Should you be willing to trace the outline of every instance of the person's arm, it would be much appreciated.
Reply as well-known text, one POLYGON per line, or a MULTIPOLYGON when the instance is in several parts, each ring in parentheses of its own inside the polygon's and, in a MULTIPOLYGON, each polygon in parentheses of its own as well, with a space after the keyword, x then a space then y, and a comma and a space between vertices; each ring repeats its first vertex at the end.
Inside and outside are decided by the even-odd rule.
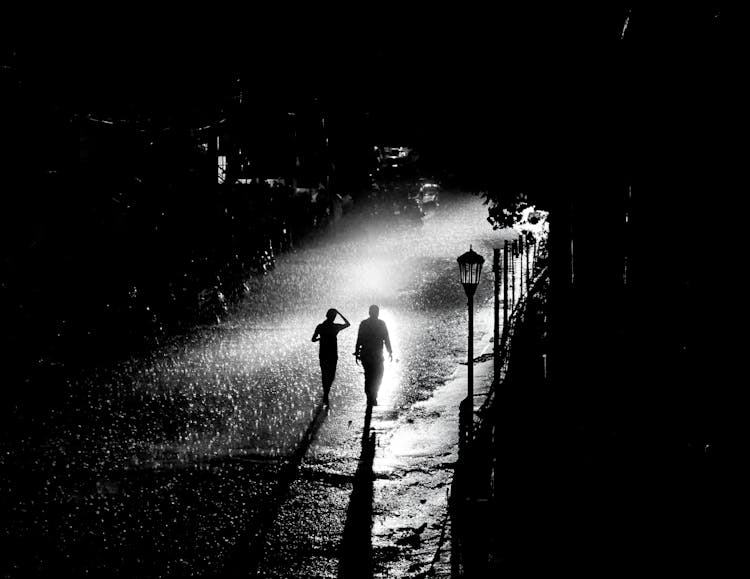
POLYGON ((354 354, 355 358, 355 362, 358 364, 359 363, 361 346, 362 346, 362 324, 360 324, 358 331, 357 341, 356 342, 354 354))
POLYGON ((351 325, 349 322, 345 317, 340 311, 336 310, 336 311, 340 317, 341 317, 344 322, 344 325, 340 328, 343 329, 347 328, 351 325))
POLYGON ((316 342, 319 341, 320 337, 320 333, 319 332, 320 327, 319 324, 316 328, 311 340, 312 342, 316 342))
POLYGON ((385 345, 389 355, 390 361, 394 360, 393 359, 392 349, 391 345, 388 331, 387 327, 385 323, 383 323, 384 333, 384 339, 385 345))

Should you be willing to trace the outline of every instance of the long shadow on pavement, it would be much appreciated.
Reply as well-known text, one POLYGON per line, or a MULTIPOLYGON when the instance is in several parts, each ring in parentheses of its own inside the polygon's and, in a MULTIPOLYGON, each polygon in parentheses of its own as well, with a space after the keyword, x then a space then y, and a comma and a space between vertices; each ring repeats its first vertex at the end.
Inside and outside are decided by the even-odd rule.
POLYGON ((231 577, 246 577, 256 575, 263 560, 264 550, 267 534, 277 517, 280 508, 298 474, 300 465, 328 414, 328 407, 321 403, 316 408, 314 416, 295 451, 289 458, 279 473, 278 482, 274 491, 265 504, 257 520, 238 543, 234 553, 229 557, 224 576, 231 577))
POLYGON ((362 434, 362 449, 358 467, 356 472, 341 545, 338 578, 343 579, 355 578, 367 579, 373 576, 371 531, 373 514, 373 464, 376 442, 376 434, 370 431, 372 412, 372 406, 367 406, 362 434))

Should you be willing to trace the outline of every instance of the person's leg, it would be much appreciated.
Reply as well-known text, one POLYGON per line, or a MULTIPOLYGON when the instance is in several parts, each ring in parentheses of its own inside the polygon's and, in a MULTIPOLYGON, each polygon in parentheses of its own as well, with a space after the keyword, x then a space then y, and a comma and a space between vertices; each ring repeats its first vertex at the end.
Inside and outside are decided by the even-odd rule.
POLYGON ((373 365, 371 362, 367 362, 363 360, 362 364, 364 371, 365 378, 364 383, 364 388, 367 400, 368 405, 372 404, 374 398, 373 389, 373 376, 374 378, 373 369, 373 365))
POLYGON ((384 361, 378 361, 373 364, 372 371, 372 379, 371 392, 372 400, 373 405, 377 405, 377 397, 384 373, 384 361))
POLYGON ((337 359, 320 359, 322 384, 324 396, 324 402, 328 403, 328 398, 331 386, 335 377, 336 365, 337 359))

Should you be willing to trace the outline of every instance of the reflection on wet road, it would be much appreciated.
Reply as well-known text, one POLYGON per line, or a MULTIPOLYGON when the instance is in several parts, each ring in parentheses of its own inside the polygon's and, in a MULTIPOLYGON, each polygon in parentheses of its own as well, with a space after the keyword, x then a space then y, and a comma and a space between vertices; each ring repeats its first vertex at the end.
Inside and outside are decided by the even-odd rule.
MULTIPOLYGON (((337 576, 341 539, 358 541, 367 533, 361 529, 368 494, 364 480, 372 478, 372 458, 389 452, 382 436, 418 401, 427 398, 452 370, 465 346, 465 296, 457 280, 456 256, 467 250, 470 242, 489 259, 497 235, 486 222, 486 209, 477 197, 446 194, 439 210, 429 215, 422 226, 363 222, 348 218, 304 247, 280 257, 274 273, 251 281, 247 297, 220 326, 197 329, 145 357, 135 358, 67 384, 69 405, 47 418, 55 434, 43 447, 9 450, 4 463, 35 482, 22 490, 11 476, 3 491, 15 500, 8 514, 20 550, 9 562, 10 576, 20 576, 24 568, 63 569, 75 574, 105 573, 111 576, 220 576, 231 569, 270 576, 337 576), (389 325, 395 360, 387 365, 377 407, 366 417, 362 372, 352 356, 359 321, 366 318, 369 304, 381 305, 381 318, 389 325), (316 346, 309 338, 329 307, 338 308, 353 324, 339 335, 339 362, 328 411, 320 410, 322 392, 316 346), (39 548, 32 557, 26 551, 35 539, 39 548)), ((478 291, 477 303, 489 296, 489 274, 478 291)), ((371 573, 378 563, 366 563, 371 573)))

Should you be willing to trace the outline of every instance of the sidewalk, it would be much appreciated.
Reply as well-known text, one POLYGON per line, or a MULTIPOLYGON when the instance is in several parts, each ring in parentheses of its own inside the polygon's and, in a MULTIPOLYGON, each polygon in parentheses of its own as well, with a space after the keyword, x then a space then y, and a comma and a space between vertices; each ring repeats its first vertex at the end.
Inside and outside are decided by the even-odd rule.
MULTIPOLYGON (((467 393, 467 366, 460 363, 443 385, 436 390, 431 398, 415 405, 412 417, 394 429, 389 438, 381 443, 390 450, 381 457, 377 452, 373 467, 378 502, 387 508, 387 516, 375 517, 372 533, 372 547, 387 550, 398 549, 394 562, 388 564, 389 576, 408 577, 452 577, 451 538, 451 523, 449 511, 449 500, 455 465, 458 459, 459 419, 459 407, 467 393)), ((492 303, 479 309, 475 316, 475 345, 476 359, 492 351, 492 303)), ((485 361, 474 363, 475 409, 483 403, 492 383, 493 364, 491 356, 485 356, 485 361)))

